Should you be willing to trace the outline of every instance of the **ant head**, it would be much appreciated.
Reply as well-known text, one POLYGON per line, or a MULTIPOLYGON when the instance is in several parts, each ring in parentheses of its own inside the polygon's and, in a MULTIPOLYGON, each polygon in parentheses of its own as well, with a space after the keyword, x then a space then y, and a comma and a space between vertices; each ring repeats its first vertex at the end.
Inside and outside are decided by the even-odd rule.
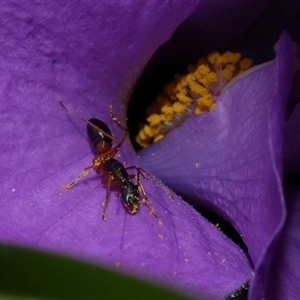
POLYGON ((93 118, 90 118, 88 122, 87 127, 88 135, 91 142, 95 150, 100 154, 104 153, 111 149, 113 140, 112 137, 111 132, 108 126, 103 122, 97 119, 93 118))
POLYGON ((124 201, 124 205, 125 205, 129 212, 129 213, 133 214, 137 212, 139 207, 140 197, 139 199, 139 194, 138 185, 134 184, 131 182, 127 182, 121 185, 121 191, 122 197, 124 201))

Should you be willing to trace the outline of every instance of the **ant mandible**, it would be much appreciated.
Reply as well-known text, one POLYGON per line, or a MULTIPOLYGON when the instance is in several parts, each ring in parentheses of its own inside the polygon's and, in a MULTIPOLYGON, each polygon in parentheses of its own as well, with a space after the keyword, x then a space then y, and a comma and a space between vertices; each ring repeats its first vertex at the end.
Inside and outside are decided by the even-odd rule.
POLYGON ((67 190, 73 187, 82 177, 87 175, 90 169, 94 168, 97 174, 103 175, 102 182, 106 187, 106 195, 103 204, 102 220, 106 220, 106 209, 111 187, 114 183, 118 189, 118 197, 121 192, 121 194, 124 204, 130 214, 136 214, 140 205, 140 191, 143 197, 142 201, 149 207, 149 214, 159 219, 161 218, 156 215, 155 211, 149 199, 140 179, 141 176, 146 179, 156 182, 168 195, 172 199, 174 198, 162 183, 158 181, 143 169, 143 168, 135 166, 124 167, 118 160, 113 158, 121 148, 128 135, 128 131, 113 115, 112 110, 112 106, 110 106, 110 117, 124 132, 122 139, 119 141, 113 137, 110 129, 105 123, 97 119, 93 118, 86 120, 77 115, 66 108, 61 99, 59 99, 59 103, 67 113, 85 122, 87 126, 88 135, 91 143, 97 153, 98 153, 90 165, 83 170, 71 183, 63 186, 63 188, 67 190), (132 170, 136 170, 136 174, 128 174, 127 170, 132 170), (136 178, 137 183, 133 183, 130 179, 136 178), (114 140, 118 144, 112 148, 114 140))

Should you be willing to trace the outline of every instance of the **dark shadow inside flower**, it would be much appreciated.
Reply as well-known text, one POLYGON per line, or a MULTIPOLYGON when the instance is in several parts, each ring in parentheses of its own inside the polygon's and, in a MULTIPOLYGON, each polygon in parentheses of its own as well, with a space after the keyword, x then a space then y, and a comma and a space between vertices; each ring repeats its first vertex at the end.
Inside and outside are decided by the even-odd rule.
POLYGON ((194 203, 193 206, 197 211, 211 223, 218 228, 223 233, 227 236, 236 244, 248 255, 248 250, 247 246, 244 242, 242 237, 238 233, 232 225, 222 217, 206 207, 195 204, 195 201, 184 199, 183 200, 188 202, 189 203, 194 203))

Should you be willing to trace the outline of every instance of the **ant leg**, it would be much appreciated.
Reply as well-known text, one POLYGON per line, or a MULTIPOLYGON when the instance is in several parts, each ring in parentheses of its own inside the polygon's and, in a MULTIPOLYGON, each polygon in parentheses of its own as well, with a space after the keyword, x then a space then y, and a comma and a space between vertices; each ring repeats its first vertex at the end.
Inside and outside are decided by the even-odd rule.
POLYGON ((141 192, 143 196, 143 202, 147 205, 149 210, 149 214, 155 217, 160 220, 162 219, 155 213, 155 209, 153 207, 151 202, 148 198, 147 194, 140 180, 140 176, 141 172, 139 171, 137 171, 137 175, 129 175, 129 179, 136 178, 137 178, 137 183, 138 187, 141 192))
POLYGON ((119 127, 124 131, 126 132, 128 131, 127 128, 126 128, 118 121, 117 117, 114 117, 112 110, 112 105, 110 105, 109 108, 110 112, 110 116, 111 118, 118 126, 119 127))
POLYGON ((112 111, 112 107, 111 105, 109 106, 110 112, 110 116, 112 120, 113 121, 117 124, 119 128, 121 128, 124 132, 122 139, 119 141, 114 138, 113 138, 115 142, 116 140, 118 144, 114 147, 106 152, 105 154, 107 158, 108 159, 114 157, 116 154, 118 152, 125 141, 128 135, 128 132, 126 128, 118 121, 116 117, 115 118, 112 111))
POLYGON ((63 186, 64 189, 67 190, 72 188, 82 177, 87 176, 90 170, 90 169, 95 168, 97 173, 99 174, 103 173, 102 169, 103 159, 104 161, 103 155, 99 155, 93 159, 93 162, 80 173, 71 183, 63 186))
POLYGON ((138 172, 137 173, 142 175, 143 177, 144 178, 150 181, 152 181, 156 183, 161 189, 163 189, 170 199, 174 200, 174 198, 170 192, 164 184, 163 186, 163 183, 152 176, 146 171, 143 168, 134 166, 129 166, 131 167, 127 167, 126 170, 134 169, 138 172))
POLYGON ((110 189, 112 180, 111 176, 108 175, 107 177, 103 178, 102 183, 106 185, 107 186, 106 190, 106 194, 104 202, 102 203, 103 209, 102 216, 102 220, 106 220, 106 209, 107 205, 110 192, 110 189))
POLYGON ((120 142, 114 147, 109 150, 105 153, 102 155, 104 155, 109 159, 115 156, 118 151, 119 151, 121 147, 128 135, 128 132, 126 131, 123 136, 120 142))
POLYGON ((89 171, 94 167, 95 167, 95 165, 93 161, 92 163, 81 172, 70 184, 63 185, 63 189, 67 190, 72 188, 80 179, 81 178, 88 175, 89 171))

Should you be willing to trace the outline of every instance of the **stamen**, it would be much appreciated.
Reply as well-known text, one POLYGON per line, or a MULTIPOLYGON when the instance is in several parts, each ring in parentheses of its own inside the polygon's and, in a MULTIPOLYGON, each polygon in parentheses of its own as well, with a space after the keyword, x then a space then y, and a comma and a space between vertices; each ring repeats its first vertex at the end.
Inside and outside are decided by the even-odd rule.
POLYGON ((191 116, 211 111, 215 106, 217 100, 221 93, 225 92, 225 86, 229 86, 228 83, 235 77, 251 67, 253 59, 241 59, 241 54, 227 51, 223 55, 216 52, 212 52, 205 58, 199 59, 197 65, 190 65, 187 69, 189 73, 186 75, 176 74, 173 81, 165 86, 163 91, 159 94, 155 101, 146 109, 146 123, 139 123, 139 131, 136 137, 137 143, 143 147, 147 147, 148 145, 161 139, 169 132, 181 124, 186 119, 191 116))

